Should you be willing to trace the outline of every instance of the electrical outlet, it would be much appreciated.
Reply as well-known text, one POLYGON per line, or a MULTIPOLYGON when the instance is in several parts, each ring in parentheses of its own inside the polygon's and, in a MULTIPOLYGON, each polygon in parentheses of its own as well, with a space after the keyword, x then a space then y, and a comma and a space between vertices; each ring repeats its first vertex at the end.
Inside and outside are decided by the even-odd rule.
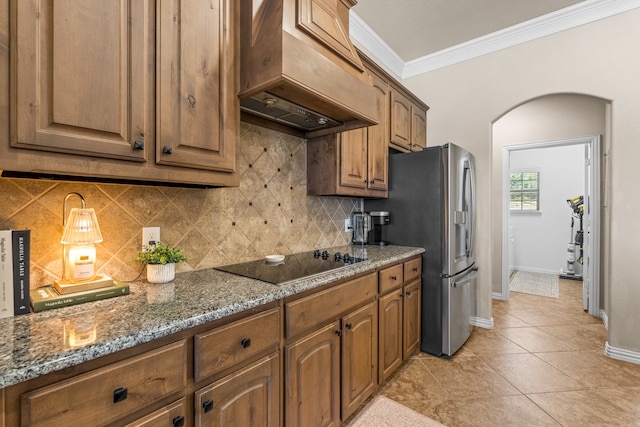
POLYGON ((351 229, 351 220, 350 218, 346 218, 345 221, 345 232, 349 232, 351 229))
POLYGON ((142 250, 144 251, 146 246, 153 246, 159 242, 160 242, 160 227, 143 227, 142 232, 142 250))

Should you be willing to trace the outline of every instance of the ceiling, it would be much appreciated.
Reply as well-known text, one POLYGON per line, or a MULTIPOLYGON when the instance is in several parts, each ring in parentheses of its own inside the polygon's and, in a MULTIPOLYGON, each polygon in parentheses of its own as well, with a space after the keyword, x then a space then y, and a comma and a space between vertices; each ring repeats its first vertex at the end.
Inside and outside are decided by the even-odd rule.
POLYGON ((640 0, 394 0, 360 0, 351 10, 350 21, 350 35, 355 45, 372 55, 400 78, 410 77, 458 62, 581 25, 619 13, 640 7, 640 0))

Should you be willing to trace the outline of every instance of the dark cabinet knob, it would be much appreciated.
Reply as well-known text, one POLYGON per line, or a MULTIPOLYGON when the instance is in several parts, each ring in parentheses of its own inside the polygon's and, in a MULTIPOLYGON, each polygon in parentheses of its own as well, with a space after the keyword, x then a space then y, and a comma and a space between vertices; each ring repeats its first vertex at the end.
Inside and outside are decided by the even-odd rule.
POLYGON ((402 292, 399 296, 400 298, 404 298, 404 294, 402 292))
POLYGON ((138 141, 135 141, 133 146, 134 150, 138 150, 139 151, 144 149, 144 142, 142 141, 136 140, 138 141))
POLYGON ((369 181, 366 179, 364 181, 365 184, 368 184, 369 181))
POLYGON ((241 340, 241 344, 243 348, 248 348, 251 344, 251 339, 249 338, 244 338, 241 340))
POLYGON ((172 147, 170 146, 164 146, 162 150, 164 154, 172 154, 172 147))
POLYGON ((417 266, 416 268, 415 266, 413 269, 414 272, 417 272, 418 270, 417 266))
POLYGON ((127 398, 128 394, 128 392, 127 388, 122 388, 122 387, 115 390, 114 389, 113 396, 113 402, 116 403, 123 401, 127 398))
POLYGON ((344 326, 348 329, 351 330, 352 326, 352 325, 351 323, 348 323, 344 326))
POLYGON ((375 184, 375 179, 372 179, 371 182, 371 184, 375 184))
POLYGON ((405 294, 405 295, 410 296, 411 292, 410 291, 406 291, 405 294))
POLYGON ((173 418, 172 423, 173 427, 184 427, 185 423, 185 417, 183 416, 177 416, 173 418))
POLYGON ((391 279, 395 281, 396 279, 397 281, 397 276, 393 275, 395 276, 391 276, 391 279))
POLYGON ((208 401, 203 402, 202 406, 205 413, 209 412, 213 409, 214 405, 214 402, 210 400, 206 400, 208 401))
POLYGON ((342 331, 340 330, 336 330, 335 333, 339 338, 342 334, 342 331))

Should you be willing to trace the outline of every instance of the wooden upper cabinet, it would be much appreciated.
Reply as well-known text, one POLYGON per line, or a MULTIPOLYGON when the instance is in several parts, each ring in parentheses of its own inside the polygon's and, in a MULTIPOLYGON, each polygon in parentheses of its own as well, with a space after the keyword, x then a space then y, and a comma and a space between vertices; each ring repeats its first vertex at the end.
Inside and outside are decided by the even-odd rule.
POLYGON ((426 147, 426 143, 427 107, 420 102, 411 98, 398 89, 392 87, 391 90, 390 146, 401 151, 419 151, 426 147))
POLYGON ((412 131, 411 136, 411 147, 412 151, 419 151, 427 147, 427 137, 426 133, 427 125, 427 111, 414 103, 412 106, 411 123, 411 127, 412 131))
POLYGON ((238 87, 234 64, 239 60, 237 44, 234 40, 237 29, 234 10, 235 0, 163 0, 158 3, 158 73, 157 77, 158 93, 158 132, 156 148, 156 161, 160 164, 225 171, 233 171, 235 167, 235 140, 239 129, 231 124, 239 121, 239 106, 235 90, 228 90, 238 87))
POLYGON ((367 128, 368 178, 368 187, 370 190, 387 192, 388 188, 388 159, 389 99, 389 86, 386 80, 377 74, 370 72, 372 78, 372 82, 376 96, 376 108, 379 121, 379 125, 374 125, 367 128))
POLYGON ((147 150, 141 148, 146 140, 153 141, 153 120, 148 114, 153 108, 153 76, 148 67, 153 63, 153 4, 150 0, 110 2, 95 0, 81 2, 65 0, 47 1, 15 0, 14 7, 16 23, 14 59, 15 63, 14 129, 11 145, 15 147, 141 161, 145 161, 147 150))
POLYGON ((9 116, 0 116, 0 128, 9 127, 9 141, 0 141, 0 170, 102 180, 126 180, 164 182, 188 185, 231 186, 240 184, 236 168, 236 139, 239 133, 239 4, 231 0, 165 0, 75 1, 9 0, 10 62, 9 69, 0 69, 0 78, 12 81, 10 95, 0 94, 0 103, 9 102, 9 116))
POLYGON ((298 28, 308 34, 361 71, 363 70, 359 56, 349 37, 349 29, 346 25, 349 21, 348 14, 350 9, 356 2, 352 0, 296 0, 297 6, 297 20, 296 24, 298 28), (348 8, 345 3, 349 3, 348 8))
POLYGON ((407 150, 410 150, 411 146, 411 102, 408 98, 398 91, 393 88, 391 90, 391 98, 390 137, 390 143, 394 144, 407 150))
POLYGON ((367 176, 368 171, 367 166, 367 128, 361 128, 341 133, 340 148, 340 185, 343 186, 365 189, 368 181, 367 176))

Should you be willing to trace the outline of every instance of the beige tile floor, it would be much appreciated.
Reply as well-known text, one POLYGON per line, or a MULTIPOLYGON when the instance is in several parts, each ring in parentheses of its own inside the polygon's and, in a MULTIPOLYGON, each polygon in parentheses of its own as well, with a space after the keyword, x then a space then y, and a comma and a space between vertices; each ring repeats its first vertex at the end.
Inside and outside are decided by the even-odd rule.
POLYGON ((601 319, 591 317, 582 310, 582 282, 559 279, 560 298, 556 299, 511 292, 509 301, 493 301, 494 330, 476 328, 467 342, 451 359, 441 359, 422 353, 409 360, 378 392, 448 426, 640 426, 640 365, 610 359, 604 355, 606 331, 601 319))

